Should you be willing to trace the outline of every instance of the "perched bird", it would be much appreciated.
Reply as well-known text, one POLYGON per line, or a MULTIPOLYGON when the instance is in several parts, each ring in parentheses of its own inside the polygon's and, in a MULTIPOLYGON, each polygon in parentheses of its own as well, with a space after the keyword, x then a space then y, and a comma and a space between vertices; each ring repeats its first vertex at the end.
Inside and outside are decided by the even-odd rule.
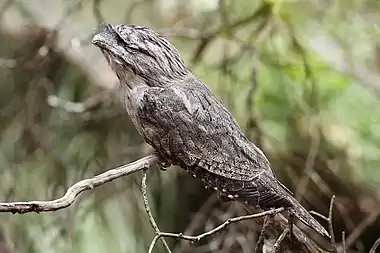
POLYGON ((329 236, 327 232, 292 195, 290 191, 276 179, 268 160, 261 150, 248 140, 229 111, 214 95, 186 66, 175 47, 164 38, 149 28, 132 25, 114 25, 107 24, 104 29, 93 37, 92 43, 100 48, 111 67, 117 75, 120 81, 120 91, 127 111, 133 123, 146 142, 151 145, 164 163, 180 166, 193 176, 202 180, 206 186, 212 188, 231 199, 236 199, 252 206, 258 206, 263 209, 285 207, 290 213, 322 235, 329 236))

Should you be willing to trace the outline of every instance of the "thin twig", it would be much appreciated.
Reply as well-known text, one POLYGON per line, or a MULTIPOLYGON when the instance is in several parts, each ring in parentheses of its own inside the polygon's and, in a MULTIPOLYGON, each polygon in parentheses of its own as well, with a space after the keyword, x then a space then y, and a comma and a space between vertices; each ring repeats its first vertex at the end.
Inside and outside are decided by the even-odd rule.
POLYGON ((240 216, 232 218, 227 219, 227 220, 218 226, 211 230, 196 236, 191 236, 180 233, 177 234, 173 233, 159 232, 154 238, 149 248, 149 249, 148 253, 151 253, 154 246, 159 238, 164 237, 166 237, 187 240, 193 242, 197 242, 204 238, 214 234, 222 230, 228 226, 233 223, 238 222, 245 220, 252 219, 269 215, 273 215, 281 212, 285 210, 282 206, 281 208, 273 209, 266 211, 260 213, 243 216, 240 216))
POLYGON ((287 227, 282 233, 276 241, 274 245, 272 253, 277 253, 280 248, 281 244, 285 237, 289 232, 289 227, 287 227))
POLYGON ((22 213, 33 212, 39 213, 40 212, 49 212, 54 211, 65 208, 71 205, 74 201, 77 196, 84 191, 93 189, 93 188, 104 184, 116 179, 130 174, 152 166, 157 163, 159 159, 156 155, 152 154, 142 158, 132 163, 120 166, 105 172, 92 178, 79 181, 67 190, 63 197, 54 200, 48 201, 36 201, 18 202, 0 203, 0 212, 22 213))
POLYGON ((334 194, 331 198, 329 210, 329 217, 328 219, 329 231, 331 238, 331 242, 333 249, 334 252, 337 253, 338 253, 337 245, 335 240, 335 236, 334 234, 332 218, 333 208, 335 197, 335 195, 334 194))
POLYGON ((314 215, 323 219, 327 221, 329 221, 329 218, 325 216, 324 215, 312 210, 313 211, 309 211, 310 214, 314 215))
POLYGON ((346 245, 346 238, 345 231, 342 231, 342 252, 345 253, 346 253, 346 248, 347 250, 346 245))
POLYGON ((155 245, 157 242, 161 237, 161 236, 160 234, 156 234, 152 241, 148 250, 148 253, 152 253, 155 245))
POLYGON ((376 250, 380 244, 380 236, 375 242, 369 252, 370 253, 376 253, 376 250))
MULTIPOLYGON (((150 221, 151 225, 155 231, 156 237, 155 235, 155 239, 159 234, 160 236, 160 231, 158 225, 157 225, 150 209, 148 198, 147 190, 147 186, 146 182, 147 178, 147 170, 143 170, 143 173, 141 185, 141 191, 142 191, 144 207, 150 221)), ((171 253, 171 251, 167 243, 164 238, 161 237, 160 239, 162 243, 167 251, 167 252, 171 253)), ((153 250, 153 247, 152 249, 149 250, 153 250)))
POLYGON ((264 235, 267 227, 269 223, 269 221, 268 221, 270 216, 266 216, 264 220, 262 228, 258 239, 257 240, 254 251, 254 253, 260 252, 258 251, 261 246, 261 245, 264 240, 264 235))
POLYGON ((271 9, 271 5, 266 3, 267 2, 263 2, 259 7, 255 9, 255 11, 248 16, 240 19, 234 22, 231 22, 228 27, 222 26, 219 27, 215 30, 201 37, 198 45, 194 52, 195 52, 190 62, 194 66, 198 62, 205 51, 206 49, 217 36, 222 33, 226 31, 230 31, 237 28, 245 25, 248 24, 254 20, 258 20, 262 17, 267 16, 266 14, 270 13, 271 9))

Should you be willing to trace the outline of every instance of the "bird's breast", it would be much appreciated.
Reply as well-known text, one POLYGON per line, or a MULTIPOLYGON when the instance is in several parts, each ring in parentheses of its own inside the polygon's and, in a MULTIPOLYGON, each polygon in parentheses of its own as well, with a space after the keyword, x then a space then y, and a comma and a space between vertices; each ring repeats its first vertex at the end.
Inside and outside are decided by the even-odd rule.
POLYGON ((132 86, 122 86, 122 92, 121 90, 122 98, 123 102, 132 122, 140 134, 142 135, 142 128, 141 123, 137 115, 138 110, 142 105, 142 100, 144 96, 145 93, 149 87, 141 85, 142 86, 136 85, 132 86))

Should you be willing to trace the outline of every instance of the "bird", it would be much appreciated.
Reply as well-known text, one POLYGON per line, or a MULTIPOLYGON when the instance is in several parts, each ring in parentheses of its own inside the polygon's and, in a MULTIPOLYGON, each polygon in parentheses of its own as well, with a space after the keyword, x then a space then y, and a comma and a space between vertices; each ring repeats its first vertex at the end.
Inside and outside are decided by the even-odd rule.
POLYGON ((200 179, 206 187, 214 189, 220 194, 232 200, 238 200, 250 206, 257 206, 264 210, 283 207, 302 222, 323 236, 329 237, 329 233, 324 228, 293 196, 292 192, 288 189, 277 179, 269 161, 263 152, 246 137, 233 116, 224 105, 200 79, 190 71, 176 48, 165 38, 148 27, 131 24, 127 25, 121 24, 117 25, 105 24, 102 30, 94 35, 92 43, 100 49, 108 63, 119 79, 119 93, 130 118, 139 133, 158 155, 163 166, 175 165, 181 167, 194 177, 200 179))

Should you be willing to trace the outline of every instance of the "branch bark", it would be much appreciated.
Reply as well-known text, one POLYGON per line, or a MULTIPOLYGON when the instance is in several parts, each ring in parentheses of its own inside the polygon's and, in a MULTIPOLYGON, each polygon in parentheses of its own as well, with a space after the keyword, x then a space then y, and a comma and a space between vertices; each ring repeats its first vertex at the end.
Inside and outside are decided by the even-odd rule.
POLYGON ((71 205, 79 194, 85 191, 93 189, 93 188, 104 184, 119 178, 144 169, 149 168, 157 163, 159 159, 156 155, 152 154, 138 160, 132 163, 120 166, 93 177, 93 178, 82 180, 78 182, 69 188, 66 192, 63 197, 54 200, 48 201, 36 201, 18 202, 0 203, 0 212, 22 213, 34 212, 38 213, 41 212, 47 212, 54 211, 65 208, 71 205))
MULTIPOLYGON (((289 253, 325 253, 331 251, 330 247, 325 245, 319 245, 320 242, 314 238, 297 227, 293 224, 292 232, 292 236, 286 236, 283 238, 281 238, 281 250, 278 252, 289 253)), ((282 214, 278 214, 271 218, 265 221, 265 217, 259 217, 255 219, 255 222, 261 226, 263 226, 266 222, 265 233, 271 238, 280 238, 284 231, 289 228, 289 224, 286 218, 282 214)), ((261 212, 261 209, 243 204, 248 212, 253 213, 261 212)))

